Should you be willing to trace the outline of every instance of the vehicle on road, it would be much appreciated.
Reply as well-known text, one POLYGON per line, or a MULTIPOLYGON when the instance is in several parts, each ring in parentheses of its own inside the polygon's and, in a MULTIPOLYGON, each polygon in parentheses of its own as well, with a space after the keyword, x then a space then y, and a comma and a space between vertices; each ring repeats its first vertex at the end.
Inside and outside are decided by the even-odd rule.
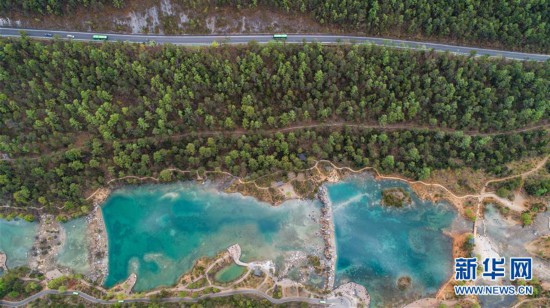
POLYGON ((73 295, 79 295, 79 292, 73 291, 75 292, 72 292, 73 295))
POLYGON ((101 40, 103 41, 108 39, 108 36, 106 35, 94 35, 92 36, 93 40, 101 40))
POLYGON ((288 35, 286 34, 274 34, 273 37, 274 40, 286 40, 288 37, 288 35))
POLYGON ((72 39, 76 36, 70 34, 69 33, 66 37, 70 39, 72 39))
POLYGON ((45 36, 48 37, 53 37, 53 34, 51 33, 46 33, 45 36))

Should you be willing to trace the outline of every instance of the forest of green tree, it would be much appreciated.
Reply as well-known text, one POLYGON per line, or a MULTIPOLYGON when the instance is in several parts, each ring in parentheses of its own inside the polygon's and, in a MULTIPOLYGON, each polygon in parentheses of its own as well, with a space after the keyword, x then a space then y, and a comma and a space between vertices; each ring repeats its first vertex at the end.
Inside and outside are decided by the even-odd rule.
POLYGON ((116 8, 122 8, 124 4, 125 0, 0 0, 0 10, 5 11, 14 10, 18 10, 29 13, 48 14, 53 14, 60 15, 69 13, 82 6, 97 9, 109 8, 109 5, 114 6, 116 8))
POLYGON ((521 62, 359 45, 323 46, 318 44, 288 45, 279 44, 191 48, 118 43, 96 44, 62 41, 42 42, 23 39, 0 39, 0 160, 0 200, 18 206, 45 206, 53 211, 61 204, 68 213, 87 212, 84 196, 110 179, 126 175, 161 176, 164 181, 172 180, 174 175, 159 172, 168 167, 196 170, 226 170, 236 175, 253 177, 279 170, 289 171, 310 167, 317 158, 353 167, 374 166, 385 172, 397 172, 413 178, 427 178, 434 169, 470 167, 502 175, 507 173, 505 162, 549 153, 547 131, 538 129, 518 130, 548 123, 550 109, 550 63, 521 62), (332 123, 346 123, 339 126, 313 126, 332 123), (298 159, 303 153, 308 159, 298 159))
MULTIPOLYGON (((548 52, 550 45, 550 2, 545 0, 521 0, 517 1, 499 0, 454 0, 442 1, 420 0, 385 1, 380 0, 215 0, 219 4, 232 4, 241 7, 254 6, 261 4, 277 7, 287 11, 311 12, 316 20, 322 24, 327 23, 339 25, 345 30, 358 31, 371 35, 394 36, 413 36, 434 37, 465 42, 490 44, 495 43, 507 47, 548 52)), ((198 0, 183 0, 193 2, 198 0)))
MULTIPOLYGON (((435 38, 440 40, 533 51, 550 52, 550 1, 544 0, 459 0, 441 1, 419 0, 392 1, 370 0, 192 0, 172 0, 182 4, 190 10, 202 11, 211 6, 220 6, 227 5, 239 8, 257 7, 278 9, 299 14, 309 14, 320 23, 335 25, 344 31, 383 36, 423 38, 435 38)), ((106 12, 113 7, 120 8, 132 0, 0 0, 0 11, 17 10, 29 13, 62 15, 69 14, 77 8, 83 6, 106 12)))
POLYGON ((42 288, 39 283, 33 279, 37 278, 35 273, 31 273, 30 269, 23 267, 18 267, 14 269, 0 275, 0 300, 5 298, 9 300, 18 298, 28 296, 37 292, 41 290, 42 288), (21 277, 28 278, 26 279, 21 279, 21 277))

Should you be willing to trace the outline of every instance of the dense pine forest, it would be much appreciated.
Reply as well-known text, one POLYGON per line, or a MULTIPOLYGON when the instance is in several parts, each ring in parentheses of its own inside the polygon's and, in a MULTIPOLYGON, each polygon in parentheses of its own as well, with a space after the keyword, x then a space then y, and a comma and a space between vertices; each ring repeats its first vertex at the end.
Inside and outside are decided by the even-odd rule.
POLYGON ((56 14, 58 15, 67 14, 74 10, 80 6, 89 7, 96 9, 105 8, 109 8, 109 5, 119 8, 123 7, 125 0, 0 0, 0 7, 3 11, 14 10, 19 10, 30 13, 49 14, 56 14))
POLYGON ((53 211, 59 205, 68 213, 87 212, 84 196, 110 179, 126 175, 159 176, 165 181, 173 180, 174 174, 160 171, 170 167, 195 170, 222 170, 250 178, 278 170, 295 170, 310 167, 318 158, 353 167, 374 166, 387 173, 396 172, 414 178, 427 178, 434 169, 470 167, 501 175, 508 173, 504 162, 548 153, 548 136, 545 130, 536 128, 547 124, 550 111, 550 63, 534 63, 390 49, 365 45, 324 46, 316 44, 286 46, 282 44, 235 46, 222 45, 205 48, 190 48, 117 43, 97 44, 64 41, 40 42, 25 38, 0 40, 0 200, 18 206, 43 206, 53 211))
POLYGON ((370 35, 397 36, 417 35, 475 43, 486 43, 497 42, 505 46, 530 50, 548 51, 550 47, 550 2, 543 0, 522 0, 518 1, 496 0, 453 0, 443 1, 421 0, 387 1, 377 0, 216 0, 222 4, 228 3, 239 6, 254 6, 261 4, 277 7, 287 11, 311 12, 318 22, 336 24, 349 31, 359 31, 370 35))
MULTIPOLYGON (((275 9, 298 14, 310 14, 318 23, 333 25, 343 31, 371 35, 451 41, 466 44, 502 47, 529 51, 550 52, 550 2, 545 0, 521 0, 517 1, 497 0, 461 0, 441 1, 419 0, 391 1, 369 0, 297 0, 293 1, 283 0, 171 0, 180 3, 189 10, 199 12, 215 6, 228 6, 239 8, 275 9)), ((93 9, 104 14, 115 8, 121 8, 132 0, 0 0, 0 10, 5 11, 16 10, 28 14, 61 15, 70 14, 80 7, 93 9)))

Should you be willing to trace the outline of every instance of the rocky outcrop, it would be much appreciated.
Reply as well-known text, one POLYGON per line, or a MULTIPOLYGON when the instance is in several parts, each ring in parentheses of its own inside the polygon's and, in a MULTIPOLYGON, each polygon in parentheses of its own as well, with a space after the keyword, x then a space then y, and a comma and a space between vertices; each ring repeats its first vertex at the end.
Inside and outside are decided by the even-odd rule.
POLYGON ((7 265, 7 255, 5 253, 1 252, 0 253, 0 268, 6 271, 8 270, 7 265))
POLYGON ((100 205, 97 202, 94 211, 86 218, 87 222, 87 226, 86 235, 87 237, 89 250, 88 261, 92 269, 87 278, 92 281, 102 284, 108 273, 108 242, 106 228, 104 222, 100 205))
POLYGON ((49 214, 45 214, 40 216, 37 235, 35 237, 35 241, 30 251, 29 266, 31 268, 39 271, 45 273, 56 270, 57 268, 56 260, 61 247, 64 244, 66 235, 60 223, 56 220, 54 216, 49 214))
POLYGON ((334 287, 335 278, 336 260, 337 257, 336 252, 336 246, 334 232, 333 214, 332 209, 332 204, 328 196, 327 187, 321 186, 318 191, 318 198, 322 203, 320 223, 321 223, 321 230, 325 247, 324 250, 324 255, 328 263, 328 268, 325 288, 331 291, 334 287))
POLYGON ((370 301, 370 296, 364 286, 358 284, 353 282, 349 282, 340 286, 332 292, 339 296, 343 296, 347 298, 351 301, 351 307, 369 307, 370 301))

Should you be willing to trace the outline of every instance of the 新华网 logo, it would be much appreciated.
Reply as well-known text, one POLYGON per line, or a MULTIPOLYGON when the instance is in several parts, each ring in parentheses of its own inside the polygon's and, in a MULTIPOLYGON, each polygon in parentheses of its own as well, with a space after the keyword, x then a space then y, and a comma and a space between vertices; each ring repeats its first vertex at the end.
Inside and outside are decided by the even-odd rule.
MULTIPOLYGON (((512 285, 458 285, 454 287, 456 295, 532 295, 533 291, 533 286, 525 285, 514 286, 512 285)), ((477 279, 479 263, 476 257, 470 258, 455 258, 455 280, 462 281, 474 281, 477 279)), ((528 257, 519 258, 517 257, 511 257, 508 268, 509 279, 512 281, 520 279, 528 280, 532 280, 532 258, 528 257)), ((481 277, 494 281, 498 279, 506 277, 506 267, 507 263, 505 258, 485 258, 481 264, 482 268, 481 277)))

